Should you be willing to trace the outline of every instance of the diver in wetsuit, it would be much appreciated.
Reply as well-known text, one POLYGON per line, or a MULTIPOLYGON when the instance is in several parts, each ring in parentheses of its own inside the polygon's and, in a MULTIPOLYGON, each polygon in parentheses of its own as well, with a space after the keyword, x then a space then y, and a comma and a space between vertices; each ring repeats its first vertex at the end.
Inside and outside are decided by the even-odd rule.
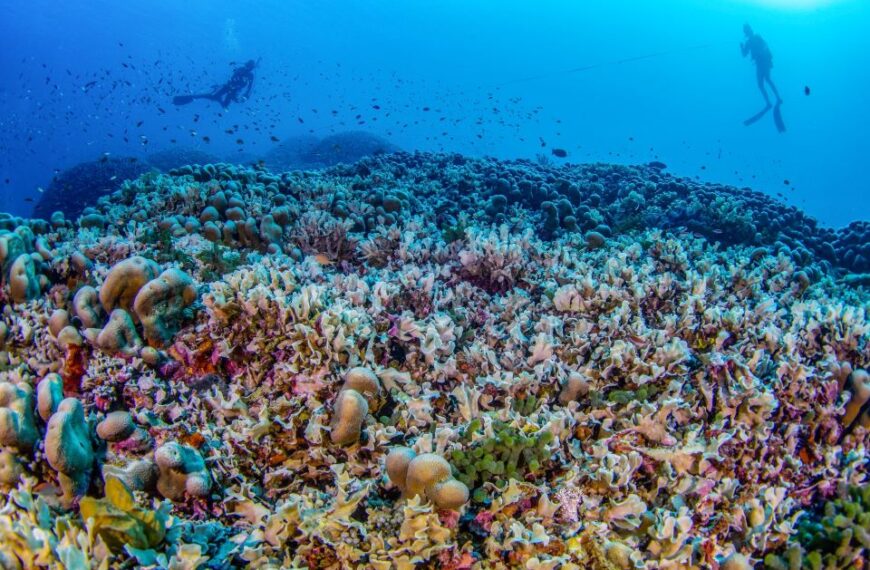
POLYGON ((765 88, 765 83, 768 84, 776 97, 778 104, 782 101, 774 84, 770 76, 771 70, 773 66, 772 61, 772 55, 766 42, 762 39, 760 35, 754 33, 749 24, 745 24, 743 30, 747 40, 740 44, 743 57, 750 55, 756 66, 756 74, 758 86, 765 100, 767 107, 771 105, 769 97, 765 88))
POLYGON ((257 64, 254 60, 250 60, 243 66, 235 69, 232 76, 225 84, 215 87, 212 92, 203 94, 177 96, 173 98, 173 103, 177 105, 184 105, 189 103, 195 99, 208 99, 220 103, 223 108, 227 108, 231 102, 241 102, 247 99, 250 95, 254 80, 254 76, 253 71, 257 64))

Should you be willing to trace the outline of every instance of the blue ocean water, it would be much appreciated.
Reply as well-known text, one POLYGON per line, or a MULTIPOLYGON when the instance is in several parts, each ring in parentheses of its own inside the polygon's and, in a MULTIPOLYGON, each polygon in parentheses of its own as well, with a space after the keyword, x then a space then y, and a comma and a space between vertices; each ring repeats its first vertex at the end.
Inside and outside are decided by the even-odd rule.
POLYGON ((506 158, 546 155, 555 161, 635 163, 665 161, 672 173, 754 188, 796 205, 827 225, 840 226, 870 215, 870 184, 863 169, 870 147, 865 131, 870 121, 865 95, 870 84, 870 3, 862 0, 671 0, 415 2, 283 1, 241 2, 215 1, 1 1, 0 12, 0 209, 26 216, 56 171, 103 156, 146 157, 169 148, 194 148, 225 158, 251 162, 288 138, 362 130, 378 135, 406 150, 441 150, 506 158), (776 132, 771 112, 749 128, 742 121, 764 107, 750 59, 741 57, 742 25, 748 22, 767 40, 773 55, 773 77, 782 95, 786 133, 776 132), (236 63, 259 59, 251 99, 224 109, 209 100, 173 107, 172 95, 205 90, 227 79, 236 63), (550 154, 553 147, 567 151, 564 160, 550 154))

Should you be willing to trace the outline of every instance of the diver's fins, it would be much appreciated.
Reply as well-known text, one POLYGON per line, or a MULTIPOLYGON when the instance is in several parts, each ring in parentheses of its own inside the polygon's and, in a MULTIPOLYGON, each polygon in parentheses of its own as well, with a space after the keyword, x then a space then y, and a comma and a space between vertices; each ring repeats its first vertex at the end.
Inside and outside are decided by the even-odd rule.
POLYGON ((783 133, 787 130, 783 120, 780 108, 781 108, 782 102, 778 101, 774 107, 773 112, 774 121, 777 129, 779 133, 783 133))
POLYGON ((769 104, 759 112, 745 120, 743 123, 745 126, 749 126, 753 124, 762 118, 771 108, 769 104))

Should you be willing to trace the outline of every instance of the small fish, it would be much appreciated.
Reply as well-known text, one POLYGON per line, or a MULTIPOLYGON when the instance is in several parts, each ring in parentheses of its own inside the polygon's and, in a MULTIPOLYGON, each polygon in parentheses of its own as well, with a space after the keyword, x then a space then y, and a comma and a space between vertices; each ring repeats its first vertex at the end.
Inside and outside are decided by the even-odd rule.
POLYGON ((809 96, 811 92, 809 85, 804 87, 804 92, 806 96, 809 96))
POLYGON ((108 180, 113 181, 117 179, 117 175, 114 175, 108 180))
POLYGON ((41 193, 44 193, 44 189, 41 187, 37 187, 37 191, 41 193))
POLYGON ((280 140, 277 136, 273 135, 269 138, 274 142, 278 142, 280 140))
POLYGON ((558 148, 553 148, 552 150, 551 148, 551 153, 555 156, 561 158, 566 158, 568 153, 564 149, 558 148))
POLYGON ((30 197, 27 197, 23 199, 25 200, 23 201, 28 202, 34 202, 34 199, 30 197))
POLYGON ((788 179, 784 179, 783 184, 787 186, 790 185, 790 180, 788 179))
POLYGON ((326 254, 320 253, 313 256, 315 262, 322 266, 327 266, 335 264, 326 254))

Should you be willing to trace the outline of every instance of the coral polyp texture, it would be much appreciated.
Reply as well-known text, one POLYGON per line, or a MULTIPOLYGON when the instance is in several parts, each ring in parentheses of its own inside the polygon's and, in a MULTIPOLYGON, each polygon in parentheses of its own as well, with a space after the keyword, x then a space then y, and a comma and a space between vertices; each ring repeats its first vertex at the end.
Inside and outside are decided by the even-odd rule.
POLYGON ((283 173, 226 164, 191 165, 126 181, 74 221, 54 214, 49 221, 0 216, 1 311, 0 321, 0 568, 263 568, 624 569, 865 568, 868 555, 867 445, 870 426, 869 224, 833 230, 756 192, 674 178, 655 166, 551 165, 446 155, 397 153, 318 171, 283 173))

